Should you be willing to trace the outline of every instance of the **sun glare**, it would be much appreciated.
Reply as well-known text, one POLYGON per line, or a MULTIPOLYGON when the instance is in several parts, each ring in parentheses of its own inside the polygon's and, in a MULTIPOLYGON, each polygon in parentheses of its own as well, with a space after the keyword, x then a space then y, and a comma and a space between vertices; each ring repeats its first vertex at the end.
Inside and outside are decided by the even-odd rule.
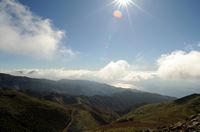
POLYGON ((114 0, 114 3, 120 7, 126 7, 127 9, 128 5, 134 4, 133 3, 133 1, 131 0, 114 0))

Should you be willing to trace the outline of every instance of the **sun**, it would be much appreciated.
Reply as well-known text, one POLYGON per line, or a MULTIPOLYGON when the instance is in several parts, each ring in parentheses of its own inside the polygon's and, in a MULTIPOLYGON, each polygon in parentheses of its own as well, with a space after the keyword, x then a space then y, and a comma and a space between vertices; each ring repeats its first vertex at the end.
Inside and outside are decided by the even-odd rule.
POLYGON ((118 9, 114 11, 113 16, 116 18, 122 18, 123 14, 122 13, 122 8, 125 8, 128 15, 129 16, 128 6, 133 5, 134 5, 136 4, 132 1, 134 0, 114 0, 112 4, 113 4, 118 7, 118 9))
POLYGON ((127 8, 129 4, 130 5, 133 4, 133 0, 114 0, 115 6, 116 4, 119 8, 123 7, 127 8))

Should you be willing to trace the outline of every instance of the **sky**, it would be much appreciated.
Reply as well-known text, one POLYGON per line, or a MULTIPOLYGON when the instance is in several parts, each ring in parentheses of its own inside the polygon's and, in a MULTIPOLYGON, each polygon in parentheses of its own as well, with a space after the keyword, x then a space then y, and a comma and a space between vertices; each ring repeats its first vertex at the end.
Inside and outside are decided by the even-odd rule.
POLYGON ((180 97, 195 92, 200 94, 200 19, 199 15, 200 9, 200 0, 50 0, 0 0, 0 72, 19 75, 41 78, 56 79, 80 79, 96 81, 120 87, 129 88, 135 88, 141 90, 180 97))

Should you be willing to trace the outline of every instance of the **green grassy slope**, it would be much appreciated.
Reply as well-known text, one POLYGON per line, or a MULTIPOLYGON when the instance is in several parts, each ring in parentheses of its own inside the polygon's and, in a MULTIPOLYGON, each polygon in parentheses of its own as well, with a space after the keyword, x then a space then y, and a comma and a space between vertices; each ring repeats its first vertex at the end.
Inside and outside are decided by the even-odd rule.
POLYGON ((119 119, 119 121, 132 120, 142 121, 159 123, 164 124, 174 123, 175 122, 184 120, 189 116, 195 114, 200 113, 200 94, 194 94, 174 101, 172 102, 167 103, 151 104, 143 106, 130 113, 119 119))
POLYGON ((31 97, 24 94, 23 93, 12 90, 4 90, 0 89, 0 131, 8 131, 10 132, 15 131, 15 132, 19 131, 21 132, 26 131, 26 132, 30 131, 34 131, 38 132, 40 131, 44 131, 54 132, 61 131, 64 129, 65 125, 67 125, 70 119, 70 112, 71 110, 64 107, 56 103, 50 102, 51 101, 40 100, 36 98, 31 97))
POLYGON ((142 106, 131 112, 119 118, 115 123, 102 127, 97 131, 108 131, 108 132, 112 131, 116 132, 119 131, 123 132, 124 131, 128 132, 131 131, 141 130, 150 129, 154 129, 158 127, 175 123, 179 121, 183 121, 190 116, 193 115, 200 113, 200 94, 194 94, 189 96, 176 100, 172 102, 164 103, 150 104, 142 106))
POLYGON ((101 109, 96 108, 83 103, 78 102, 74 104, 62 104, 62 101, 60 102, 41 99, 34 97, 28 95, 22 92, 15 90, 4 89, 0 89, 0 131, 5 132, 7 131, 12 132, 32 132, 30 131, 39 132, 57 132, 65 130, 66 131, 81 131, 95 128, 110 123, 118 117, 112 111, 101 109))

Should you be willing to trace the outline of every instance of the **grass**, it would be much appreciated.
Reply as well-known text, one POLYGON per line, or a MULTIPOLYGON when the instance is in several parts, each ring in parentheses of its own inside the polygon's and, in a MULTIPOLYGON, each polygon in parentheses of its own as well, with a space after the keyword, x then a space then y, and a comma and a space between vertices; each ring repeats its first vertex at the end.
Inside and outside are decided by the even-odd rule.
POLYGON ((39 132, 41 131, 46 132, 46 131, 50 132, 54 132, 63 131, 68 125, 70 123, 69 131, 80 131, 97 128, 103 124, 109 123, 115 119, 117 119, 115 115, 109 111, 103 110, 84 104, 71 104, 67 105, 56 102, 46 100, 32 97, 22 92, 16 90, 0 89, 0 131, 18 132, 26 132, 30 131, 39 132), (74 111, 73 118, 72 115, 72 111, 74 111))
MULTIPOLYGON (((200 96, 194 96, 192 99, 189 95, 188 99, 190 97, 190 99, 184 102, 184 101, 181 103, 177 103, 177 101, 167 103, 155 104, 146 105, 137 109, 133 112, 123 117, 129 120, 134 120, 152 122, 156 122, 160 123, 165 124, 175 123, 176 122, 185 120, 187 117, 193 114, 196 114, 200 112, 200 96)), ((184 97, 183 100, 185 99, 184 97)))
POLYGON ((70 113, 68 109, 56 103, 48 101, 42 100, 28 96, 20 92, 13 90, 2 90, 1 88, 0 93, 0 131, 18 132, 35 131, 35 132, 44 131, 54 132, 61 131, 68 122, 70 117, 69 118, 70 113))
POLYGON ((177 100, 172 102, 162 103, 143 105, 145 106, 140 107, 124 116, 120 117, 117 121, 112 124, 99 128, 98 131, 112 132, 127 132, 145 130, 148 128, 154 129, 158 127, 167 125, 175 123, 179 121, 183 121, 188 117, 194 114, 200 113, 200 95, 198 94, 194 94, 177 100))
POLYGON ((42 131, 45 132, 56 132, 61 131, 69 125, 68 131, 78 132, 83 131, 110 132, 125 132, 140 131, 149 129, 154 129, 160 126, 169 124, 184 120, 189 116, 195 114, 200 113, 200 95, 196 94, 171 102, 145 105, 136 109, 133 111, 117 119, 117 121, 113 122, 118 116, 111 111, 90 106, 87 104, 82 103, 66 105, 55 102, 37 98, 29 96, 23 93, 16 90, 10 90, 0 89, 0 131, 19 132, 27 132, 31 131, 38 132, 42 131))

